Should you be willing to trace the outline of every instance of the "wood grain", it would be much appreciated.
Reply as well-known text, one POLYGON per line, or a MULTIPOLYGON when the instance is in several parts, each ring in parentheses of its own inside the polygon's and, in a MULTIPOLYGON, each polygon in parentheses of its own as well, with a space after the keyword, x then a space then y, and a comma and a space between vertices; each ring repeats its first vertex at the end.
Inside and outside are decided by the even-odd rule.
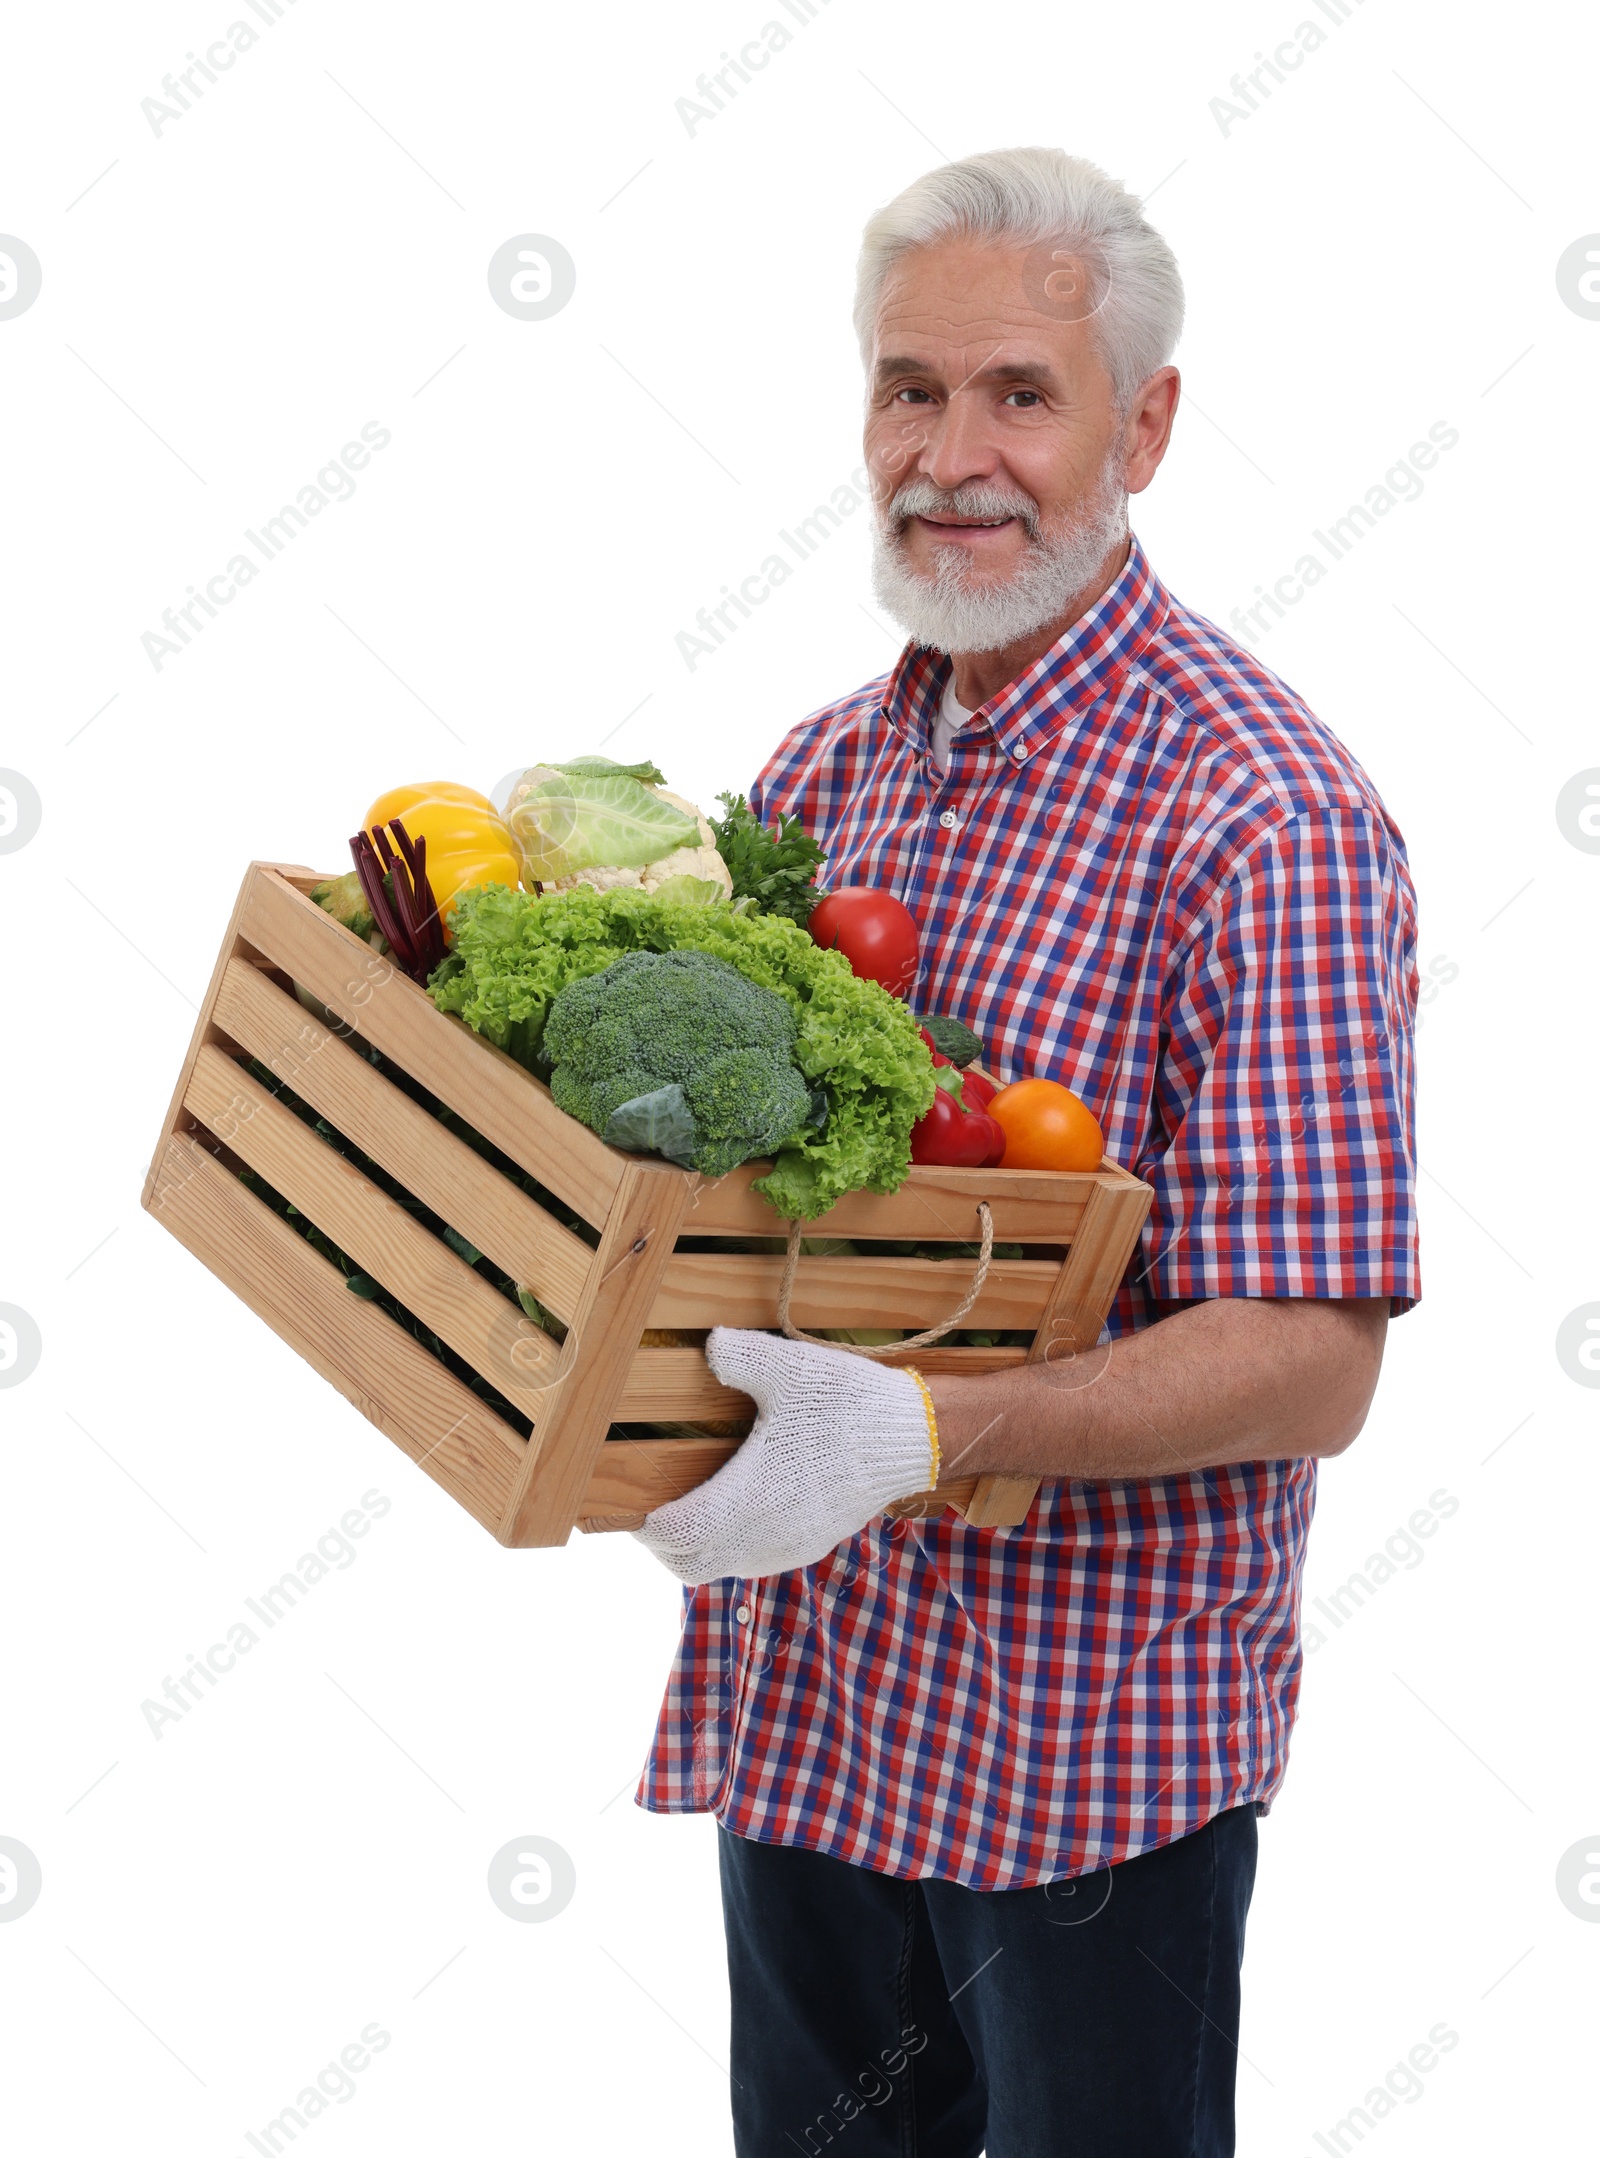
POLYGON ((708 1479, 734 1452, 739 1442, 731 1440, 607 1440, 599 1450, 579 1507, 579 1519, 643 1513, 680 1496, 708 1479))
MULTIPOLYGON (((801 1257, 791 1304, 791 1319, 802 1328, 870 1326, 924 1329, 938 1323, 959 1306, 972 1280, 972 1259, 946 1260, 801 1257)), ((775 1327, 783 1259, 763 1255, 676 1253, 668 1265, 648 1322, 652 1327, 775 1327)), ((1049 1261, 994 1260, 977 1302, 962 1322, 963 1328, 1034 1329, 1038 1324, 1060 1269, 1049 1261)))
MULTIPOLYGON (((583 1126, 555 1109, 547 1091, 531 1074, 455 1019, 441 1014, 424 991, 276 873, 258 866, 247 886, 240 928, 244 938, 371 1042, 596 1228, 603 1226, 628 1165, 626 1157, 607 1147, 583 1126)), ((686 1187, 693 1181, 685 1171, 672 1171, 686 1187)))
POLYGON ((251 865, 242 882, 223 936, 223 940, 174 1089, 142 1194, 141 1205, 160 1216, 156 1180, 167 1164, 166 1140, 181 1125, 183 1096, 196 1058, 202 1045, 218 1038, 212 1015, 219 989, 227 968, 237 951, 242 923, 259 865, 251 865))
MULTIPOLYGON (((1077 1236, 1049 1296, 1026 1360, 1031 1364, 1060 1362, 1093 1348, 1129 1264, 1154 1195, 1142 1181, 1119 1173, 1117 1178, 1103 1180, 1089 1199, 1077 1236)), ((1025 1519, 1038 1493, 1040 1479, 989 1473, 978 1478, 970 1501, 950 1500, 974 1527, 1013 1527, 1025 1519)))
POLYGON ((565 1321, 576 1311, 592 1258, 591 1248, 338 1038, 250 963, 237 958, 224 970, 215 1004, 215 1024, 430 1208, 565 1321))
MULTIPOLYGON (((347 1293, 339 1273, 193 1138, 180 1134, 168 1140, 157 1157, 154 1179, 164 1194, 158 1216, 166 1227, 294 1350, 484 1526, 495 1530, 514 1485, 526 1448, 518 1436, 378 1308, 347 1293)), ((258 1474, 271 1476, 271 1462, 258 1464, 258 1474)))
POLYGON ((558 1377, 536 1426, 519 1482, 498 1532, 502 1541, 517 1546, 564 1543, 575 1524, 626 1381, 628 1369, 688 1206, 690 1179, 664 1164, 628 1161, 568 1337, 558 1377))
POLYGON ((207 1043, 200 1050, 184 1100, 188 1110, 336 1244, 531 1419, 542 1413, 562 1353, 554 1341, 527 1321, 516 1306, 317 1135, 219 1048, 207 1043))
MULTIPOLYGON (((722 1386, 711 1373, 702 1352, 696 1348, 651 1348, 635 1350, 615 1413, 616 1422, 712 1422, 753 1416, 755 1406, 745 1393, 722 1386)), ((884 1359, 887 1363, 913 1362, 925 1375, 939 1372, 976 1374, 1014 1367, 1024 1362, 1029 1352, 1021 1346, 992 1348, 930 1348, 884 1359)))
MULTIPOLYGON (((807 1235, 900 1240, 978 1242, 977 1206, 981 1198, 990 1203, 998 1242, 1067 1244, 1090 1193, 1103 1172, 1083 1173, 957 1169, 914 1166, 898 1191, 886 1197, 863 1191, 845 1195, 824 1215, 807 1226, 807 1235)), ((787 1227, 765 1199, 749 1187, 770 1165, 752 1162, 698 1189, 686 1233, 782 1237, 787 1227)))
MULTIPOLYGON (((602 1447, 580 1507, 578 1526, 590 1533, 624 1532, 640 1525, 648 1512, 705 1482, 734 1452, 739 1442, 723 1440, 612 1441, 602 1447)), ((934 1494, 916 1494, 885 1510, 888 1518, 934 1518, 949 1505, 958 1509, 970 1500, 977 1478, 965 1478, 934 1494)))

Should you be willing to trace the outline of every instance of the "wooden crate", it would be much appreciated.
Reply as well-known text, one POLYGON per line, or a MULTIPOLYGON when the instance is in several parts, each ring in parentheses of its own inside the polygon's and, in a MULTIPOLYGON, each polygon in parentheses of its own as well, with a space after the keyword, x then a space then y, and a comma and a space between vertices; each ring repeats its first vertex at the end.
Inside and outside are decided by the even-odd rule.
MULTIPOLYGON (((645 1330, 775 1326, 780 1256, 679 1249, 680 1238, 773 1238, 785 1227, 752 1186, 754 1163, 717 1180, 612 1149, 560 1110, 532 1074, 433 1005, 422 990, 305 896, 318 878, 300 869, 254 863, 246 874, 145 1186, 144 1206, 503 1544, 560 1545, 575 1527, 632 1527, 649 1508, 705 1479, 736 1447, 737 1437, 611 1438, 613 1426, 646 1423, 748 1427, 754 1404, 714 1380, 698 1347, 640 1347, 645 1330), (245 1068, 253 1058, 409 1197, 536 1297, 567 1329, 560 1343, 450 1245, 245 1068), (509 1421, 378 1304, 348 1291, 342 1271, 242 1179, 251 1170, 494 1390, 519 1420, 509 1421), (436 1103, 445 1105, 542 1189, 543 1204, 296 1000, 297 984, 436 1103)), ((1065 1258, 996 1259, 967 1325, 986 1330, 1032 1329, 1032 1347, 935 1347, 914 1355, 923 1371, 986 1371, 1092 1346, 1133 1252, 1151 1197, 1144 1184, 1109 1164, 1093 1175, 916 1168, 895 1196, 847 1195, 808 1235, 972 1245, 979 1198, 989 1201, 997 1241, 1065 1250, 1065 1258)), ((929 1327, 957 1305, 972 1262, 866 1255, 802 1259, 791 1314, 800 1327, 929 1327)), ((1020 1521, 1038 1487, 1032 1480, 987 1476, 952 1484, 949 1500, 980 1526, 1020 1521)))

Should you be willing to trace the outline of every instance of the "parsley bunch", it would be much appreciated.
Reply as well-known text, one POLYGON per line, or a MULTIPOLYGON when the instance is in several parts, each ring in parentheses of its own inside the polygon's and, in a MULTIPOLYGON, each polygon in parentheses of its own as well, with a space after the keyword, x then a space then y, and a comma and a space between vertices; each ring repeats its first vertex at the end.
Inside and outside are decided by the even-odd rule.
POLYGON ((727 791, 718 797, 727 812, 721 820, 710 819, 718 851, 731 876, 733 901, 748 900, 758 912, 783 916, 804 927, 820 895, 814 882, 824 858, 822 848, 804 830, 797 815, 783 815, 770 827, 763 827, 744 798, 727 791))

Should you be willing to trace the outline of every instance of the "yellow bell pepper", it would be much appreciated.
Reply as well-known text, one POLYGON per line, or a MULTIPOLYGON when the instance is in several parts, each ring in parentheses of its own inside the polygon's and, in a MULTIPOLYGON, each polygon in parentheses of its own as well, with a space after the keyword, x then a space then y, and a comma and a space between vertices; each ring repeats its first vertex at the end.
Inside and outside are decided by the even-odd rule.
POLYGON ((462 892, 490 884, 502 884, 514 890, 519 887, 520 865, 509 831, 486 796, 451 782, 430 782, 391 788, 371 804, 363 823, 367 831, 398 818, 413 841, 426 840, 426 872, 448 940, 450 911, 462 892))
POLYGON ((491 819, 498 815, 489 799, 476 791, 453 782, 438 781, 408 784, 391 788, 373 803, 368 813, 366 828, 370 831, 374 822, 386 824, 397 815, 403 817, 407 808, 425 801, 446 802, 472 806, 491 819))

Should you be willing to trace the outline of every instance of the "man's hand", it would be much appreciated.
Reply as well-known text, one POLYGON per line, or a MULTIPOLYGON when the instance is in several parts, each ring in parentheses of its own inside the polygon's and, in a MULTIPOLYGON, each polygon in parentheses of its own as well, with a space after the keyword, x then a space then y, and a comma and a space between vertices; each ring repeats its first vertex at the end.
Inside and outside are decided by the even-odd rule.
POLYGON ((636 1535, 681 1581, 694 1586, 728 1576, 757 1577, 817 1562, 896 1500, 931 1487, 934 1450, 922 1391, 910 1374, 840 1351, 790 1342, 765 1333, 718 1328, 711 1332, 705 1356, 717 1379, 754 1397, 760 1415, 735 1455, 702 1486, 650 1513, 636 1535))

